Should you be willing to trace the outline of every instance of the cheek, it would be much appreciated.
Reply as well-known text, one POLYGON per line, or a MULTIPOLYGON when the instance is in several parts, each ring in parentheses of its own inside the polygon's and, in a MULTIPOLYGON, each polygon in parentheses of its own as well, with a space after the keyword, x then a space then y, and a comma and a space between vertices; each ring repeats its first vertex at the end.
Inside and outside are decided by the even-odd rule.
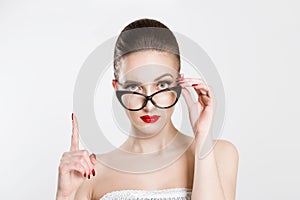
POLYGON ((135 123, 139 122, 140 121, 139 118, 142 114, 141 115, 140 111, 132 111, 126 110, 126 113, 130 121, 134 122, 135 123))
POLYGON ((168 118, 172 118, 171 117, 175 109, 174 110, 174 106, 168 109, 166 109, 165 113, 168 118))

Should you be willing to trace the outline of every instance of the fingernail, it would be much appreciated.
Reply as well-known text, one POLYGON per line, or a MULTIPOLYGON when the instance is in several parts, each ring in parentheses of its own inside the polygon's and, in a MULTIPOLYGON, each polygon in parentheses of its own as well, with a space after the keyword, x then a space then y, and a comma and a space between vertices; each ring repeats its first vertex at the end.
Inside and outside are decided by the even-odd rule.
POLYGON ((73 112, 71 116, 71 117, 73 121, 73 112))
POLYGON ((196 86, 200 84, 192 84, 192 86, 196 86))
POLYGON ((90 179, 90 173, 88 176, 88 179, 90 179))
POLYGON ((86 177, 86 173, 84 173, 84 177, 86 177))
POLYGON ((95 176, 95 170, 93 168, 92 171, 93 176, 95 176))

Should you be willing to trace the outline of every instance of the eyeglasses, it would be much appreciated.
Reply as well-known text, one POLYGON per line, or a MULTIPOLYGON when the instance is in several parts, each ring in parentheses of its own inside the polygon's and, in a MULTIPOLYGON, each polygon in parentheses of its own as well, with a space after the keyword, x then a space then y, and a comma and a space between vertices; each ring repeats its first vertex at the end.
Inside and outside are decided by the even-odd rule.
POLYGON ((153 105, 157 107, 162 109, 166 109, 171 107, 175 105, 179 98, 181 93, 182 87, 180 85, 173 87, 164 89, 156 92, 149 96, 148 96, 144 94, 132 91, 122 90, 117 90, 116 93, 118 99, 122 106, 127 109, 131 111, 137 111, 143 109, 146 105, 148 101, 151 101, 153 105))

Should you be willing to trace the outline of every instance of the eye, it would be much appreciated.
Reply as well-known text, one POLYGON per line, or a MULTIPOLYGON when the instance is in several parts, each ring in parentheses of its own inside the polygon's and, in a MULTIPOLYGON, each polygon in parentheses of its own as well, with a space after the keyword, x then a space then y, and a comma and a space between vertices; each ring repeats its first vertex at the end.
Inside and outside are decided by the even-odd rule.
POLYGON ((158 83, 158 87, 161 89, 163 89, 168 88, 171 83, 170 81, 162 81, 158 83))
POLYGON ((139 87, 139 86, 135 84, 132 84, 125 86, 125 89, 131 91, 137 91, 139 87))

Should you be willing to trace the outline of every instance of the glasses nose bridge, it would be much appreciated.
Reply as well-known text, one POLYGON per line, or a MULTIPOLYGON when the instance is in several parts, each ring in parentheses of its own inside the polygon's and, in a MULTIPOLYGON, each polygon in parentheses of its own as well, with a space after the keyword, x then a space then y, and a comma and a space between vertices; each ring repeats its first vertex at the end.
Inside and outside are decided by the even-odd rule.
POLYGON ((148 96, 145 96, 145 97, 147 101, 151 101, 152 98, 152 94, 148 96))
POLYGON ((150 84, 148 84, 146 88, 145 86, 145 94, 146 102, 148 105, 148 101, 152 101, 152 97, 155 92, 156 91, 152 91, 152 85, 150 84))
POLYGON ((153 108, 154 106, 155 108, 155 104, 151 101, 154 101, 152 99, 152 95, 154 94, 152 94, 148 96, 145 95, 145 103, 143 107, 144 109, 149 110, 153 108))

